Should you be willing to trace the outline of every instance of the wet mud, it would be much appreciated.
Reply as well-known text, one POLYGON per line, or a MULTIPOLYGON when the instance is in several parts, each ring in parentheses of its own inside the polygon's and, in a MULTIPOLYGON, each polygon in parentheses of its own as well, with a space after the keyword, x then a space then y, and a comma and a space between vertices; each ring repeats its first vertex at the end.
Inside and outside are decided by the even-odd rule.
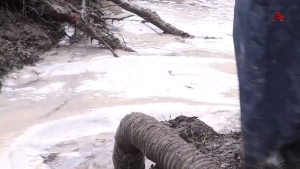
MULTIPOLYGON (((187 117, 182 115, 170 120, 163 121, 164 124, 174 129, 178 132, 179 136, 187 142, 195 146, 199 151, 208 156, 220 166, 220 168, 233 169, 238 169, 242 168, 241 165, 241 161, 238 155, 238 151, 241 141, 241 132, 231 132, 227 134, 220 134, 213 130, 213 128, 209 126, 200 120, 196 117, 187 117)), ((163 169, 156 165, 154 165, 149 169, 163 169)))
POLYGON ((6 9, 0 7, 0 92, 1 90, 1 79, 11 71, 15 69, 21 69, 25 65, 33 65, 40 60, 39 55, 48 50, 62 37, 57 35, 58 25, 52 24, 50 25, 42 22, 37 19, 32 18, 23 15, 19 12, 13 12, 6 9))

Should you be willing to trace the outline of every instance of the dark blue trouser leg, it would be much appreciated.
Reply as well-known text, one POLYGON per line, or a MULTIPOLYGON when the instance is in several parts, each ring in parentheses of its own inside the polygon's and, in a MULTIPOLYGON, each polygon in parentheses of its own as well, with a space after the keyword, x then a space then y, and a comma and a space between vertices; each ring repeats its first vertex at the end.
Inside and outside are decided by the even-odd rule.
POLYGON ((273 151, 287 144, 300 138, 300 104, 299 100, 300 92, 300 0, 289 1, 285 0, 236 0, 234 15, 234 21, 233 34, 238 74, 240 93, 241 121, 242 125, 242 134, 245 154, 245 162, 251 165, 256 165, 264 160, 273 151), (286 17, 283 22, 278 21, 272 22, 272 18, 277 11, 286 17))

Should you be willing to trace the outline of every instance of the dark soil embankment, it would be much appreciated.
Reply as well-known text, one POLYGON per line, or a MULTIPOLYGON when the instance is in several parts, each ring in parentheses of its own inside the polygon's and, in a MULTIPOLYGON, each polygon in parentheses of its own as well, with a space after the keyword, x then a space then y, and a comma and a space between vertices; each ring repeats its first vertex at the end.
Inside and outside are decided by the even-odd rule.
POLYGON ((218 164, 223 168, 232 169, 236 169, 241 168, 240 161, 236 158, 237 154, 241 141, 241 132, 232 132, 228 134, 218 134, 210 127, 196 117, 179 116, 174 119, 164 123, 172 128, 175 128, 179 132, 179 136, 185 140, 186 142, 191 143, 198 149, 203 153, 210 157, 218 164))
POLYGON ((36 19, 24 16, 19 12, 8 11, 7 9, 0 8, 0 92, 1 90, 1 79, 9 72, 14 69, 19 69, 26 65, 34 65, 39 59, 39 54, 47 50, 51 49, 51 46, 57 42, 58 38, 57 31, 54 23, 50 25, 36 19))
MULTIPOLYGON (((214 161, 223 168, 230 169, 237 169, 241 168, 241 162, 239 158, 237 153, 241 142, 241 132, 232 132, 228 134, 220 134, 216 133, 213 129, 195 117, 178 116, 174 119, 167 121, 162 122, 168 126, 176 130, 181 138, 182 138, 187 142, 192 144, 203 153, 210 157, 214 161)), ((157 166, 154 166, 150 169, 161 169, 157 166)))

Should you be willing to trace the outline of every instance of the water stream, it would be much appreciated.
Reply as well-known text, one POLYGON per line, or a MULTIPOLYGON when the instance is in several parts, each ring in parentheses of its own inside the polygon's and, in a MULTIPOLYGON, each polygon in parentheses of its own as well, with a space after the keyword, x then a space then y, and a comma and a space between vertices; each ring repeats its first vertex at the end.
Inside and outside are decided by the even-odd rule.
MULTIPOLYGON (((114 139, 114 133, 122 117, 131 112, 142 112, 163 120, 183 114, 189 116, 197 116, 220 132, 227 132, 231 130, 239 130, 239 108, 236 71, 231 32, 234 0, 190 1, 153 1, 133 1, 138 4, 155 10, 162 18, 179 28, 195 35, 196 39, 183 39, 167 35, 160 35, 161 31, 157 28, 149 24, 142 24, 140 17, 132 17, 113 24, 118 28, 128 46, 132 47, 137 53, 130 53, 119 51, 120 58, 113 58, 109 51, 99 48, 95 42, 91 44, 88 40, 72 45, 63 45, 59 48, 47 52, 41 57, 45 59, 34 67, 25 67, 23 70, 11 73, 5 82, 4 92, 0 96, 0 169, 45 169, 49 168, 58 169, 113 169, 111 158, 114 139)), ((123 15, 128 14, 124 10, 123 15)))

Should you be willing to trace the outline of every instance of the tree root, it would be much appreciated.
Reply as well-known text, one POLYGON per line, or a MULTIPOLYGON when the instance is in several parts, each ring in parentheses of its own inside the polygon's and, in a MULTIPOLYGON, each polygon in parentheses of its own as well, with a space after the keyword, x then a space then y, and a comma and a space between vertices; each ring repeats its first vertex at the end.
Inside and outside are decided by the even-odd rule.
MULTIPOLYGON (((114 57, 119 57, 117 53, 113 50, 118 49, 133 52, 135 51, 128 47, 120 39, 115 37, 113 33, 108 29, 105 20, 119 21, 134 15, 132 15, 122 18, 117 18, 113 17, 105 16, 105 12, 106 13, 99 0, 74 0, 70 1, 62 0, 32 0, 28 1, 10 0, 4 0, 0 6, 10 6, 16 10, 22 11, 23 15, 28 15, 37 18, 50 25, 54 23, 60 23, 62 24, 67 23, 77 29, 84 33, 93 40, 94 39, 98 41, 102 45, 106 48, 110 50, 114 57)), ((164 31, 165 33, 177 36, 186 37, 194 37, 187 33, 176 28, 172 25, 162 20, 157 13, 149 9, 143 8, 136 5, 125 2, 121 0, 108 0, 127 10, 133 13, 138 15, 147 21, 153 24, 164 31)), ((71 38, 76 42, 76 35, 75 38, 71 38)))
POLYGON ((177 28, 161 19, 159 15, 155 12, 149 9, 138 6, 139 5, 132 4, 128 2, 124 2, 121 0, 107 0, 116 4, 122 8, 139 16, 148 22, 149 22, 156 26, 162 30, 164 31, 164 33, 182 37, 195 37, 181 30, 177 29, 177 28))
MULTIPOLYGON (((111 47, 112 45, 107 44, 105 40, 96 32, 96 28, 94 26, 93 28, 93 23, 88 23, 83 17, 79 11, 74 7, 70 4, 66 3, 63 5, 54 0, 40 0, 40 5, 44 7, 44 15, 51 16, 53 20, 57 20, 61 22, 64 22, 68 23, 91 37, 91 39, 95 39, 97 40, 103 45, 111 51, 114 57, 119 57, 115 52, 113 48, 111 47)), ((115 48, 118 46, 114 46, 115 48)), ((129 47, 128 50, 130 50, 129 47)))
POLYGON ((125 116, 121 121, 116 134, 113 156, 114 169, 144 169, 145 155, 149 159, 157 164, 160 168, 167 169, 181 169, 185 168, 198 169, 218 169, 222 168, 219 166, 209 158, 179 137, 177 133, 169 127, 159 122, 152 117, 141 113, 132 113, 132 114, 125 116))

